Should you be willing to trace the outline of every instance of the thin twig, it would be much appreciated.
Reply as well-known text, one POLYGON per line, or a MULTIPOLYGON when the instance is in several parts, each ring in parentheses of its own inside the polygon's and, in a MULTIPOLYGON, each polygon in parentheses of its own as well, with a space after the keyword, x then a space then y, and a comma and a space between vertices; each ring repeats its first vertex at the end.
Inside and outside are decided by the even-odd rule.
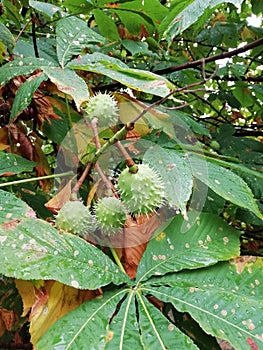
POLYGON ((171 91, 165 96, 159 100, 151 104, 147 107, 136 117, 131 121, 130 122, 131 125, 133 125, 143 116, 150 110, 166 101, 171 95, 181 92, 188 91, 189 89, 190 88, 198 86, 203 84, 213 78, 216 75, 217 69, 211 76, 206 79, 202 80, 201 82, 197 82, 184 87, 175 89, 171 91))
POLYGON ((32 20, 32 18, 30 18, 23 27, 20 31, 15 40, 16 43, 20 37, 23 33, 32 20))
POLYGON ((124 157, 126 162, 126 164, 129 168, 135 165, 134 161, 130 155, 123 146, 120 141, 117 141, 115 144, 115 145, 119 150, 124 157))
POLYGON ((90 170, 92 165, 91 163, 88 163, 86 167, 81 176, 74 187, 71 192, 72 194, 77 193, 82 185, 90 170))
POLYGON ((220 59, 229 58, 252 49, 261 45, 263 45, 263 38, 261 38, 249 44, 248 44, 230 51, 226 51, 219 54, 204 58, 194 61, 189 62, 179 65, 154 71, 154 73, 161 75, 164 74, 168 74, 176 71, 180 71, 186 69, 194 67, 212 62, 214 62, 220 59))

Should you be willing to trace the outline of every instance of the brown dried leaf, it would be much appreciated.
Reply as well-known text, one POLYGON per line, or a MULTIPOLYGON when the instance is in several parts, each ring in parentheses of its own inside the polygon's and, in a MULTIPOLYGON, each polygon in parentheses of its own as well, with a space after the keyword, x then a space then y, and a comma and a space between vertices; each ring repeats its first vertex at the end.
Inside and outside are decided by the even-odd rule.
MULTIPOLYGON (((7 331, 11 331, 12 329, 12 328, 18 320, 18 316, 15 310, 8 310, 4 308, 0 307, 0 318, 2 322, 1 323, 5 328, 7 331)), ((1 329, 0 331, 1 333, 1 329)))
POLYGON ((58 212, 65 203, 70 200, 71 194, 71 188, 72 180, 70 180, 54 197, 45 204, 45 207, 51 211, 52 213, 57 214, 58 212))
POLYGON ((37 114, 37 122, 39 126, 40 130, 41 130, 44 121, 47 121, 50 125, 50 119, 54 119, 61 120, 62 118, 54 112, 53 107, 50 101, 49 102, 49 98, 39 91, 36 91, 33 97, 32 101, 32 105, 35 109, 37 114))
POLYGON ((128 227, 124 229, 125 241, 125 247, 123 250, 123 259, 125 263, 125 268, 126 272, 130 278, 135 278, 138 265, 146 248, 148 243, 156 229, 160 226, 160 221, 157 215, 153 214, 151 217, 143 216, 138 217, 136 222, 130 220, 128 223, 128 227))

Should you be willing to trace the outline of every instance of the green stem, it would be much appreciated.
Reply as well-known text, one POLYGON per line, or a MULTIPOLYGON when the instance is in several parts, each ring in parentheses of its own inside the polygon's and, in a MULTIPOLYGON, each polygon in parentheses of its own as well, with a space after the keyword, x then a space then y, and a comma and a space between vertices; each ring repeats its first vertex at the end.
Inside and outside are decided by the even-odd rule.
POLYGON ((24 183, 35 181, 50 179, 55 178, 67 176, 71 175, 75 175, 74 174, 72 171, 69 171, 64 173, 58 174, 56 174, 44 176, 31 178, 18 180, 4 183, 0 184, 0 187, 3 187, 11 185, 15 185, 19 184, 24 183))
POLYGON ((126 275, 126 272, 116 252, 114 248, 110 247, 109 247, 112 254, 117 265, 118 265, 122 272, 124 272, 126 275))
POLYGON ((118 141, 122 140, 126 135, 128 131, 133 129, 135 125, 128 123, 117 132, 113 137, 109 139, 107 143, 106 143, 99 149, 96 152, 92 158, 89 163, 92 164, 96 163, 96 162, 106 149, 107 149, 112 145, 118 141))

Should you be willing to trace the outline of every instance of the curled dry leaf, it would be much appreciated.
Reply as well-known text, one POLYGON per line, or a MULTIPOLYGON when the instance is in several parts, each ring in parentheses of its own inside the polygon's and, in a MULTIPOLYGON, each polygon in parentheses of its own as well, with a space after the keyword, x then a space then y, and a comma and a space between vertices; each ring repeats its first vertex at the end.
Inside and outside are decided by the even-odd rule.
POLYGON ((148 243, 156 229, 160 226, 160 221, 157 215, 155 213, 150 217, 145 215, 141 215, 136 222, 130 219, 127 223, 127 227, 124 229, 125 243, 125 247, 123 250, 123 259, 125 263, 125 268, 126 272, 131 279, 136 277, 137 268, 139 263, 146 248, 148 243))

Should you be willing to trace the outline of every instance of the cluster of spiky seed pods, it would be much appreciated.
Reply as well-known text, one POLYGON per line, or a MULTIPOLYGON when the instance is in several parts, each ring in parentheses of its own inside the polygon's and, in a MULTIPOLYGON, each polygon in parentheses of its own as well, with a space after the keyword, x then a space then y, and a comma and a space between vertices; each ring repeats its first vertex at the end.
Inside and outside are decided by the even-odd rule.
MULTIPOLYGON (((129 213, 140 215, 151 213, 163 205, 164 191, 164 186, 160 178, 155 171, 146 164, 140 164, 132 167, 124 169, 119 176, 118 180, 117 191, 120 198, 112 196, 99 199, 93 208, 93 212, 87 207, 79 201, 72 201, 66 202, 59 212, 56 218, 56 226, 61 229, 71 232, 80 236, 84 237, 89 233, 93 234, 98 228, 104 235, 110 235, 119 232, 125 225, 129 213)), ((90 98, 87 105, 83 110, 84 117, 88 122, 92 122, 96 117, 99 125, 109 127, 115 125, 118 120, 118 106, 116 101, 111 94, 98 93, 98 94, 90 98)))
POLYGON ((161 180, 155 171, 150 168, 148 164, 138 164, 136 173, 130 172, 128 167, 122 171, 119 177, 117 188, 119 192, 120 198, 113 197, 105 197, 98 200, 94 207, 94 214, 91 213, 90 209, 80 202, 76 201, 66 202, 59 212, 56 219, 56 226, 67 231, 71 232, 80 236, 84 236, 88 233, 92 233, 98 228, 103 234, 108 235, 114 234, 120 231, 125 225, 128 213, 132 213, 140 215, 145 214, 147 215, 163 205, 164 191, 164 186, 161 180))

